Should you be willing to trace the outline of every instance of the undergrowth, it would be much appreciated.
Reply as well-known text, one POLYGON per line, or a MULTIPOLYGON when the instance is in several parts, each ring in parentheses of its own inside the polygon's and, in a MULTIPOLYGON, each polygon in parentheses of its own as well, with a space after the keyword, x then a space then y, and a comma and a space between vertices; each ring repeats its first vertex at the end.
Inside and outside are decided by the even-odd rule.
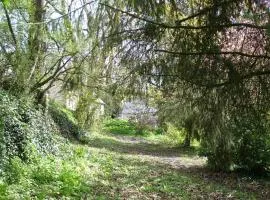
POLYGON ((63 136, 69 139, 74 139, 79 140, 83 139, 84 132, 82 128, 79 127, 77 120, 74 116, 73 111, 72 111, 68 109, 63 105, 62 104, 55 101, 50 101, 49 106, 49 113, 57 127, 62 136, 63 136))
POLYGON ((32 158, 31 162, 25 163, 20 159, 15 157, 11 159, 8 165, 0 184, 0 199, 43 199, 50 197, 55 199, 67 197, 75 199, 80 199, 84 194, 88 193, 90 189, 87 185, 84 172, 82 171, 83 163, 81 159, 83 155, 76 150, 74 150, 65 154, 71 156, 58 157, 51 155, 43 156, 37 155, 32 158))
POLYGON ((198 171, 192 168, 186 169, 183 168, 175 169, 167 165, 151 160, 146 156, 132 153, 135 149, 127 149, 122 152, 113 150, 121 145, 121 142, 115 138, 110 136, 95 134, 88 143, 88 145, 74 144, 65 145, 63 156, 48 156, 42 157, 36 154, 30 163, 23 163, 21 159, 15 158, 10 162, 10 170, 6 179, 1 178, 0 185, 0 199, 107 199, 255 199, 263 197, 267 198, 267 186, 259 185, 261 190, 257 190, 258 182, 237 179, 238 181, 234 183, 234 178, 229 176, 219 178, 204 172, 204 176, 198 171), (112 149, 101 148, 97 148, 99 142, 111 139, 117 142, 111 143, 112 149), (251 186, 255 188, 254 190, 248 190, 251 186))
POLYGON ((3 91, 0 91, 0 155, 1 158, 0 163, 2 165, 6 162, 13 157, 19 157, 24 160, 27 160, 31 152, 29 152, 29 145, 35 147, 39 153, 45 154, 50 153, 57 152, 57 145, 55 141, 54 134, 57 130, 56 130, 53 122, 49 116, 42 112, 44 111, 33 108, 30 99, 28 104, 24 101, 16 98, 3 91))
MULTIPOLYGON (((182 146, 185 138, 186 133, 184 129, 178 129, 174 126, 173 125, 168 123, 167 126, 167 130, 165 131, 160 128, 155 128, 147 126, 141 127, 140 124, 126 120, 118 119, 108 119, 104 121, 103 130, 105 132, 117 135, 121 135, 132 136, 141 137, 148 140, 155 142, 162 143, 173 146, 182 146)), ((192 140, 191 146, 194 147, 199 148, 200 144, 197 140, 192 140)))
POLYGON ((115 119, 107 119, 105 121, 103 130, 113 134, 131 135, 142 136, 147 136, 151 134, 156 134, 157 132, 158 131, 154 129, 149 127, 140 127, 138 123, 132 122, 127 120, 115 119))
POLYGON ((247 181, 240 178, 227 175, 220 178, 207 172, 202 172, 201 160, 193 149, 187 149, 177 148, 177 144, 181 141, 183 132, 172 129, 167 134, 161 133, 159 129, 139 126, 135 123, 118 120, 110 120, 105 122, 103 130, 108 133, 87 133, 80 128, 72 112, 56 102, 51 102, 49 109, 49 115, 44 115, 43 111, 37 110, 5 93, 0 93, 0 113, 1 153, 0 199, 6 200, 35 199, 255 199, 259 198, 264 199, 270 198, 268 181, 261 183, 253 180, 247 181), (189 164, 188 167, 173 164, 177 158, 181 158, 181 164, 189 164))

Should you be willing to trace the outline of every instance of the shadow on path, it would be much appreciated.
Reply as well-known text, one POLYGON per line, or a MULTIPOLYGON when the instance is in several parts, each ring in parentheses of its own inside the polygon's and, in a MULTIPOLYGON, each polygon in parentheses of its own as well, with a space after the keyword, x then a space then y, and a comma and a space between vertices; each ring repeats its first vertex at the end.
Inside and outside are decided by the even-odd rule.
POLYGON ((93 138, 89 141, 88 146, 93 148, 104 149, 113 152, 122 154, 133 155, 141 159, 137 165, 149 165, 159 167, 180 174, 185 174, 193 177, 198 178, 207 184, 218 184, 223 185, 232 190, 236 188, 247 192, 256 193, 260 199, 270 199, 270 183, 263 181, 257 181, 247 177, 241 176, 235 173, 223 173, 211 171, 205 167, 206 159, 197 156, 197 151, 191 147, 189 149, 178 147, 171 148, 165 145, 152 143, 144 139, 127 136, 113 136, 115 137, 93 138))
POLYGON ((196 157, 197 153, 196 149, 192 148, 174 147, 170 147, 162 144, 158 144, 152 143, 144 139, 127 136, 117 136, 113 138, 95 138, 90 140, 88 144, 89 146, 97 148, 104 148, 110 151, 112 151, 122 153, 141 155, 145 155, 163 157, 196 157))

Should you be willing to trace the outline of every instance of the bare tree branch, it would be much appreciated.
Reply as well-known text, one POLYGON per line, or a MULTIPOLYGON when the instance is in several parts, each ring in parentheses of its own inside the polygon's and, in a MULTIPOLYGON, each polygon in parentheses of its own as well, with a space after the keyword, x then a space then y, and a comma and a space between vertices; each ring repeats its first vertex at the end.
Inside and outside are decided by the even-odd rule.
POLYGON ((60 62, 58 67, 51 76, 47 77, 45 80, 38 82, 35 84, 34 85, 31 89, 31 91, 34 91, 39 88, 46 84, 53 79, 57 77, 59 72, 67 65, 72 58, 73 57, 68 58, 61 66, 61 64, 60 62))

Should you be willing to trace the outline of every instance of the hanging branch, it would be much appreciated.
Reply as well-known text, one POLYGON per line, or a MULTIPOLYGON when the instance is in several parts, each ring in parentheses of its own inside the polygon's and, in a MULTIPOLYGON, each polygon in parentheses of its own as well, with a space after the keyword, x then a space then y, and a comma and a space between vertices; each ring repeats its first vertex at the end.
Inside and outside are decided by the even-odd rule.
MULTIPOLYGON (((233 23, 214 25, 204 25, 200 26, 184 25, 179 24, 175 25, 172 25, 155 21, 144 17, 139 16, 139 15, 128 12, 104 3, 99 3, 99 4, 117 12, 120 12, 131 17, 135 18, 160 27, 160 28, 171 29, 182 29, 197 30, 213 28, 220 28, 241 27, 253 28, 255 29, 264 30, 268 29, 267 25, 261 25, 263 26, 253 24, 245 23, 233 23)), ((185 21, 191 19, 191 17, 187 17, 189 18, 182 19, 185 21)), ((192 17, 196 17, 196 14, 195 16, 192 17)))
MULTIPOLYGON (((52 23, 50 22, 56 21, 65 17, 79 10, 84 8, 86 6, 91 4, 95 2, 95 0, 91 1, 87 3, 86 3, 79 7, 73 10, 68 12, 65 14, 64 14, 58 10, 54 10, 57 11, 59 14, 59 11, 62 15, 58 17, 47 21, 42 22, 30 23, 26 23, 29 25, 45 24, 52 23)), ((55 9, 55 8, 53 5, 52 7, 55 9)))
POLYGON ((270 57, 270 56, 266 55, 259 55, 249 54, 241 52, 235 51, 230 51, 212 52, 181 52, 177 52, 161 49, 156 49, 153 51, 157 52, 166 53, 176 56, 183 56, 206 55, 236 55, 245 57, 254 58, 268 59, 269 61, 270 57))

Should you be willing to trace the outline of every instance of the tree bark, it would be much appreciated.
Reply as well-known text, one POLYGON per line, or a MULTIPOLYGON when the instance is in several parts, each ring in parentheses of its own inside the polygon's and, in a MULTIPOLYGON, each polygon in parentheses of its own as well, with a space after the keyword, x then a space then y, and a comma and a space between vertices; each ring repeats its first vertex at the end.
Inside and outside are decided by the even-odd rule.
POLYGON ((36 77, 36 75, 40 73, 42 65, 42 61, 41 57, 45 50, 44 49, 44 44, 42 30, 43 25, 42 23, 44 19, 44 11, 45 13, 44 6, 44 0, 34 0, 32 1, 33 9, 29 11, 30 17, 30 19, 31 25, 30 25, 28 41, 29 49, 29 66, 32 67, 28 70, 30 75, 28 79, 29 82, 36 77))

